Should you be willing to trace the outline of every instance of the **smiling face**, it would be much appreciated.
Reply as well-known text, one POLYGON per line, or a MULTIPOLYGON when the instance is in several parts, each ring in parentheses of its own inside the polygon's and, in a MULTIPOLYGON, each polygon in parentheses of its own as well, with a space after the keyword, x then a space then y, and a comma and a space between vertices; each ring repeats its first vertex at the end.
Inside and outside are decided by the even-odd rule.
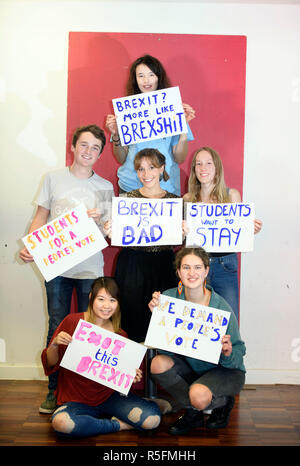
POLYGON ((143 185, 144 187, 151 188, 158 186, 160 182, 160 177, 163 172, 164 172, 164 166, 157 168, 153 163, 150 158, 146 157, 143 157, 140 162, 139 166, 137 169, 137 174, 139 179, 143 185))
POLYGON ((80 134, 75 146, 72 144, 71 149, 74 154, 74 164, 82 167, 91 168, 99 157, 101 152, 102 144, 101 140, 96 138, 91 132, 84 132, 80 134))
POLYGON ((149 92, 151 92, 157 90, 158 82, 158 78, 157 76, 149 67, 144 64, 141 64, 136 67, 136 80, 139 88, 142 93, 149 92))
POLYGON ((117 299, 112 297, 108 291, 104 288, 101 288, 98 292, 94 300, 92 307, 92 311, 94 315, 96 321, 98 320, 105 321, 109 320, 118 309, 119 305, 117 299))
POLYGON ((210 153, 205 150, 201 150, 197 155, 195 161, 195 173, 198 180, 201 184, 214 184, 215 180, 216 170, 213 159, 210 153))
POLYGON ((209 271, 209 267, 205 267, 205 266, 201 258, 193 254, 187 254, 182 258, 180 266, 177 273, 183 284, 187 288, 191 289, 195 289, 199 287, 203 287, 204 282, 207 276, 209 271))

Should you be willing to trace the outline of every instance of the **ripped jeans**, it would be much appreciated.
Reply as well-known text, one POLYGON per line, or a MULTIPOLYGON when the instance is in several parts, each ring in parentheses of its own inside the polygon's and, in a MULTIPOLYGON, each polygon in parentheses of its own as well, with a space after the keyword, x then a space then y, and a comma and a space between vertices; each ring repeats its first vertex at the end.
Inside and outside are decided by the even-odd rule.
POLYGON ((118 421, 110 418, 113 416, 117 418, 139 430, 151 429, 156 427, 160 424, 161 414, 158 405, 152 401, 149 401, 131 393, 126 396, 115 391, 106 401, 97 406, 90 406, 82 403, 74 402, 69 402, 61 406, 53 413, 52 420, 52 424, 57 434, 67 437, 85 437, 120 431, 120 425, 118 421), (55 417, 64 412, 69 416, 64 423, 65 427, 62 432, 56 428, 55 417))

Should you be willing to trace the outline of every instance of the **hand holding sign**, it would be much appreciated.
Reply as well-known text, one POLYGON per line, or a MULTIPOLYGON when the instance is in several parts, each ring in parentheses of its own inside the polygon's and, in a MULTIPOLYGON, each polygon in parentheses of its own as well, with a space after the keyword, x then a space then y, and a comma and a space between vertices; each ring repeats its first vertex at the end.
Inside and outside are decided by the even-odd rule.
POLYGON ((160 302, 160 297, 161 293, 157 291, 156 291, 152 294, 152 298, 148 305, 151 312, 153 312, 154 308, 158 306, 160 302))
POLYGON ((56 346, 61 344, 62 345, 67 345, 71 343, 72 341, 72 336, 67 333, 67 332, 62 331, 58 333, 58 334, 53 340, 51 345, 56 346))
POLYGON ((87 209, 87 213, 88 217, 94 220, 97 225, 99 225, 100 221, 101 215, 100 209, 96 208, 92 208, 94 209, 87 209))
POLYGON ((108 129, 112 136, 114 136, 118 135, 118 130, 117 123, 115 115, 109 114, 108 116, 107 114, 105 126, 108 129))
POLYGON ((193 119, 195 118, 196 114, 195 115, 195 110, 188 104, 184 104, 183 102, 182 106, 183 106, 186 122, 188 123, 193 119))
POLYGON ((222 354, 224 354, 224 356, 228 357, 230 356, 232 352, 232 348, 231 337, 230 335, 224 335, 222 338, 221 342, 222 344, 222 354))

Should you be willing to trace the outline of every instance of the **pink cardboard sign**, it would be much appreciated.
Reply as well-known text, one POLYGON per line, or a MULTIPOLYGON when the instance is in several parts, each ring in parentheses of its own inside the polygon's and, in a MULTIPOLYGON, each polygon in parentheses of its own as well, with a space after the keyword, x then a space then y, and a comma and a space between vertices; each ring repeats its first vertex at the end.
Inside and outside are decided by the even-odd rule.
POLYGON ((85 206, 82 204, 77 207, 56 218, 47 224, 25 236, 22 240, 28 250, 32 255, 36 264, 43 275, 46 281, 51 280, 105 248, 107 243, 94 220, 88 217, 85 206))
POLYGON ((147 348, 141 344, 139 344, 117 334, 106 330, 98 326, 80 319, 73 335, 73 341, 69 344, 61 362, 61 366, 87 378, 126 395, 127 395, 135 377, 137 368, 139 368, 145 354, 147 348))

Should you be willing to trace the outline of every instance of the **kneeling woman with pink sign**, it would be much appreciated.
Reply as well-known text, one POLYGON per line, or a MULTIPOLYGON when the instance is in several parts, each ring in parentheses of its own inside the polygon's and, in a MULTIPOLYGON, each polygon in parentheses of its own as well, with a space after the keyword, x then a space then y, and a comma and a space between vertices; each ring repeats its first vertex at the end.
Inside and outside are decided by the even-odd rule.
MULTIPOLYGON (((86 312, 69 314, 57 328, 47 348, 43 349, 42 360, 46 376, 58 370, 59 374, 56 395, 58 407, 52 416, 52 425, 57 434, 70 437, 85 437, 131 429, 145 430, 154 429, 159 425, 161 417, 160 410, 156 403, 141 398, 130 392, 125 395, 59 365, 69 344, 80 319, 98 326, 103 329, 127 337, 126 333, 120 328, 119 288, 113 279, 109 277, 102 277, 95 280, 91 289, 88 308, 86 312)), ((134 382, 141 381, 142 375, 141 370, 137 368, 134 382)))
MULTIPOLYGON (((209 256, 203 248, 183 248, 176 254, 175 265, 177 273, 180 280, 178 287, 164 291, 164 295, 201 305, 230 312, 230 316, 226 334, 221 339, 221 352, 218 364, 213 363, 191 357, 159 350, 159 354, 152 359, 151 366, 151 375, 173 398, 177 409, 185 409, 185 413, 169 428, 169 433, 175 435, 182 435, 197 427, 219 428, 224 427, 228 424, 230 412, 234 404, 234 396, 239 393, 245 382, 245 370, 243 359, 245 352, 245 346, 240 337, 237 320, 229 304, 209 286, 205 284, 209 269, 209 256), (204 411, 213 411, 205 424, 204 411)), ((160 292, 154 292, 149 305, 151 311, 159 304, 160 292)))

